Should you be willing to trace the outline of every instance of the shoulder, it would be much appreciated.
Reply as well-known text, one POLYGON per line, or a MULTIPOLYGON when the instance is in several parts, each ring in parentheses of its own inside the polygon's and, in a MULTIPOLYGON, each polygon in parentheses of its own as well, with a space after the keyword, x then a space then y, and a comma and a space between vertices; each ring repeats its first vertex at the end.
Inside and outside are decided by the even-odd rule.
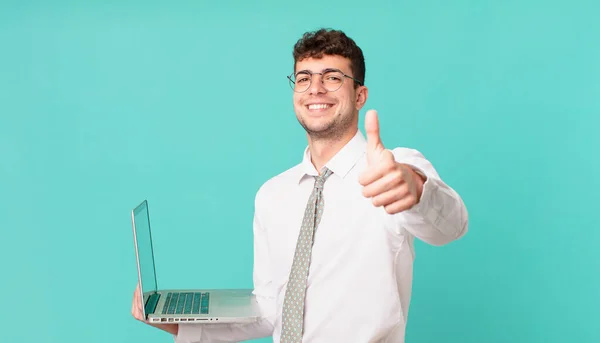
POLYGON ((392 149, 389 149, 393 154, 396 160, 400 160, 421 159, 425 159, 424 155, 418 150, 413 148, 405 147, 396 147, 392 149))
POLYGON ((298 164, 270 178, 261 185, 256 193, 255 200, 257 206, 274 200, 284 196, 293 185, 297 185, 300 177, 301 169, 301 164, 298 164))
POLYGON ((426 158, 422 152, 418 150, 413 148, 403 147, 397 147, 390 150, 394 156, 394 159, 399 163, 410 165, 431 177, 438 177, 437 172, 434 167, 432 163, 426 158))

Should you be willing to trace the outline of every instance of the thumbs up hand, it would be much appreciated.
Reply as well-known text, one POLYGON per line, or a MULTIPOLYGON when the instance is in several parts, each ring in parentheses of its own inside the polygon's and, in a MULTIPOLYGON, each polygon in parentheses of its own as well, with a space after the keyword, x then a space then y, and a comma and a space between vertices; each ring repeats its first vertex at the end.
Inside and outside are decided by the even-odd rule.
POLYGON ((365 123, 365 127, 367 138, 367 169, 359 176, 359 182, 363 187, 363 195, 368 198, 371 198, 374 206, 378 207, 383 206, 388 214, 394 214, 409 209, 419 202, 421 196, 424 180, 408 165, 396 162, 391 151, 384 148, 379 132, 379 124, 376 110, 369 110, 366 114, 365 123))

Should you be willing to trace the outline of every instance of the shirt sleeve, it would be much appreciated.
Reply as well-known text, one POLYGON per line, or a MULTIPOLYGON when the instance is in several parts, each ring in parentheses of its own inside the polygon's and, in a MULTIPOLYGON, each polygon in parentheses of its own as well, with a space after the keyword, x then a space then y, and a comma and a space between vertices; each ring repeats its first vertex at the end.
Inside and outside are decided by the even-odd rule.
POLYGON ((255 295, 260 313, 259 319, 255 322, 244 324, 179 324, 178 334, 174 336, 175 343, 210 343, 237 342, 271 336, 274 328, 276 300, 271 275, 270 259, 268 249, 266 232, 261 220, 262 207, 260 190, 255 199, 255 211, 253 223, 254 243, 254 264, 253 277, 254 287, 253 294, 255 295))
POLYGON ((417 150, 405 148, 397 148, 392 151, 397 162, 409 165, 427 177, 424 183, 420 202, 408 210, 393 215, 395 226, 400 230, 404 229, 419 239, 432 245, 439 246, 447 244, 463 236, 468 230, 468 213, 465 205, 459 194, 442 180, 430 162, 417 150))

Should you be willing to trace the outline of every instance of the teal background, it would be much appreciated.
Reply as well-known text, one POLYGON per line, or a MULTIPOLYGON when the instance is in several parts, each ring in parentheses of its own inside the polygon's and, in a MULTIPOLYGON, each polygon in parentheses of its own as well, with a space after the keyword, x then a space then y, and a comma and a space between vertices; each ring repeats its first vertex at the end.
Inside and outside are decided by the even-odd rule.
POLYGON ((171 342, 169 335, 135 321, 130 315, 131 299, 137 279, 129 210, 147 197, 153 222, 159 287, 250 287, 252 280, 252 219, 254 194, 265 180, 299 162, 306 139, 294 116, 286 75, 292 71, 292 46, 302 33, 322 26, 343 29, 364 49, 370 95, 366 108, 379 109, 382 140, 387 147, 407 146, 422 150, 446 181, 462 195, 470 213, 470 231, 463 239, 440 249, 417 242, 414 288, 407 333, 407 343, 600 342, 600 261, 598 216, 600 94, 600 4, 596 1, 387 1, 351 2, 335 1, 274 2, 194 1, 186 2, 123 1, 89 2, 0 2, 0 291, 4 296, 0 318, 0 342, 171 342))

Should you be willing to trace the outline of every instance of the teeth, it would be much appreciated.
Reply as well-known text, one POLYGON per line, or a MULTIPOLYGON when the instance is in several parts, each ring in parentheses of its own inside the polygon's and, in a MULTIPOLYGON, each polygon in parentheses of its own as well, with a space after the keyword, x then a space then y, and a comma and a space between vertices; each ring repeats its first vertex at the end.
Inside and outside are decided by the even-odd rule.
POLYGON ((312 110, 321 109, 325 109, 330 107, 330 105, 328 104, 310 104, 308 108, 312 110))

